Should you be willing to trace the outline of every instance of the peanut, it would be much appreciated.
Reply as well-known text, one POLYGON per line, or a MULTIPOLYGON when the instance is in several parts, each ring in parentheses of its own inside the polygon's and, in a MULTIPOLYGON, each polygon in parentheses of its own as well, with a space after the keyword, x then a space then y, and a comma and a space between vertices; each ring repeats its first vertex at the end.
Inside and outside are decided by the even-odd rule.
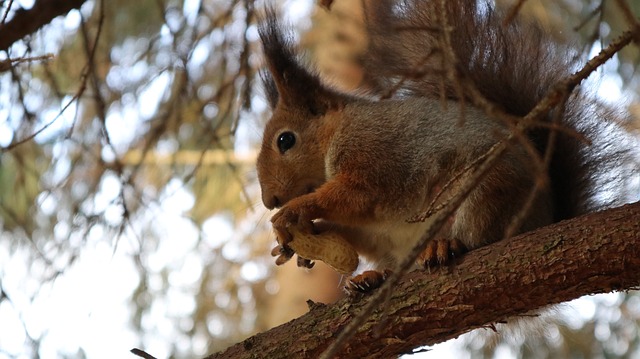
POLYGON ((288 228, 294 239, 286 244, 292 249, 301 257, 312 260, 319 260, 324 262, 338 272, 342 274, 351 274, 357 267, 359 263, 358 255, 354 248, 341 236, 338 233, 329 231, 318 234, 303 233, 295 228, 288 228))

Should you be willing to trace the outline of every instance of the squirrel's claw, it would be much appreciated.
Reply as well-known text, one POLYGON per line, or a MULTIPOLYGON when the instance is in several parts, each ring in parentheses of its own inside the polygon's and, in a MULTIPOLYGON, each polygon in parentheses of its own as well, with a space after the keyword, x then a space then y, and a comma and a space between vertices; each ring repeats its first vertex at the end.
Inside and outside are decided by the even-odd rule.
POLYGON ((303 258, 298 255, 297 262, 298 267, 300 267, 310 269, 314 267, 315 263, 315 262, 305 258, 303 258))
POLYGON ((416 261, 418 265, 420 265, 425 268, 446 265, 450 263, 454 259, 461 256, 468 251, 467 247, 458 239, 451 239, 439 238, 441 239, 436 239, 430 242, 427 247, 420 255, 416 261))
POLYGON ((273 257, 277 257, 275 263, 276 261, 276 265, 281 265, 285 263, 291 259, 295 253, 292 249, 285 245, 278 245, 272 249, 271 254, 273 257))
POLYGON ((391 271, 387 270, 383 272, 373 270, 369 270, 350 278, 345 285, 344 289, 348 295, 353 296, 360 294, 365 294, 370 292, 380 287, 391 273, 391 271))

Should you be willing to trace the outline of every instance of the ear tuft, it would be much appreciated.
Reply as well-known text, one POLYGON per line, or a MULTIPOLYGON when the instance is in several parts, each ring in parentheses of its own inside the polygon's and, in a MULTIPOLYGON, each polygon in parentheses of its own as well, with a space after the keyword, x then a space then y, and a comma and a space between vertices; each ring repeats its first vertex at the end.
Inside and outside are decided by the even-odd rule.
POLYGON ((261 74, 268 101, 273 109, 280 102, 285 105, 306 110, 313 117, 321 116, 331 108, 341 107, 345 97, 325 87, 317 74, 301 65, 294 50, 294 46, 290 30, 282 25, 273 8, 267 7, 265 11, 265 17, 259 27, 259 33, 262 43, 268 69, 268 73, 261 74))
POLYGON ((260 77, 262 81, 264 91, 269 104, 272 110, 276 107, 279 97, 278 90, 275 82, 269 71, 263 70, 260 73, 260 77))

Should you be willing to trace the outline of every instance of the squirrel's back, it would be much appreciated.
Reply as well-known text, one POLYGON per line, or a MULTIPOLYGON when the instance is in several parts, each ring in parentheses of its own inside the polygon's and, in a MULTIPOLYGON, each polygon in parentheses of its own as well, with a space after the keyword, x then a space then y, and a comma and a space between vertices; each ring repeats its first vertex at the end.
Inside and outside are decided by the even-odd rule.
MULTIPOLYGON (((470 102, 471 95, 460 85, 466 80, 490 103, 511 115, 523 116, 530 112, 555 84, 571 75, 585 62, 573 46, 560 43, 538 25, 518 18, 506 22, 506 13, 492 7, 491 1, 445 1, 446 23, 443 23, 440 2, 417 0, 373 0, 366 3, 366 14, 370 46, 364 57, 365 78, 364 86, 368 91, 383 97, 431 97, 470 102), (445 45, 443 27, 448 29, 450 48, 455 59, 455 77, 460 81, 450 81, 447 77, 448 65, 443 54, 450 49, 445 45)), ((549 133, 548 128, 556 117, 570 131, 557 131, 555 140, 550 148, 553 152, 548 170, 551 184, 555 222, 624 202, 625 163, 629 163, 629 149, 616 143, 623 135, 617 124, 624 119, 622 114, 604 105, 578 87, 569 97, 565 104, 550 111, 542 120, 546 123, 526 133, 543 158, 548 145, 549 133)))

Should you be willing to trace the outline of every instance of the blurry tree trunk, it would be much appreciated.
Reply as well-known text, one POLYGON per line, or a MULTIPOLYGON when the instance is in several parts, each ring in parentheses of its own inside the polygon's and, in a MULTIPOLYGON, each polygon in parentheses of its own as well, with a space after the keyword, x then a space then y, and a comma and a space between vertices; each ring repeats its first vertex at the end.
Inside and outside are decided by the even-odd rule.
POLYGON ((367 40, 366 26, 364 22, 364 11, 362 1, 337 1, 332 4, 331 11, 316 11, 312 16, 313 25, 310 30, 306 32, 302 38, 301 46, 311 52, 314 66, 321 73, 323 78, 331 79, 333 85, 342 90, 349 91, 356 90, 362 83, 364 74, 361 61, 362 55, 366 52, 367 40))
MULTIPOLYGON (((584 295, 637 288, 640 281, 640 202, 559 223, 472 251, 453 266, 431 271, 415 271, 406 275, 394 289, 388 305, 374 313, 341 351, 340 357, 354 357, 385 358, 410 352, 416 347, 439 343, 480 327, 494 328, 491 323, 504 322, 511 318, 541 307, 570 300, 584 295)), ((208 358, 247 358, 254 357, 287 358, 318 357, 335 339, 340 332, 372 297, 366 297, 361 300, 344 299, 332 305, 311 305, 310 312, 295 320, 250 338, 208 358)))

